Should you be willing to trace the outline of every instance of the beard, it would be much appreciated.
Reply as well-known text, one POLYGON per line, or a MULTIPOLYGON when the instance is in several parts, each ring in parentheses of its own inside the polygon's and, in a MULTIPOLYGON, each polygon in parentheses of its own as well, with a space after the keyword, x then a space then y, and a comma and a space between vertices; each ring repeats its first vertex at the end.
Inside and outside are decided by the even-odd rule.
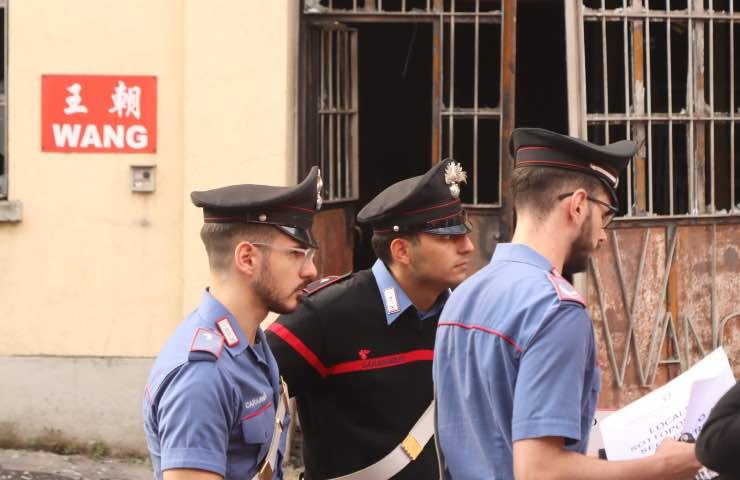
POLYGON ((565 261, 563 271, 563 275, 570 275, 585 271, 587 267, 589 258, 596 248, 591 237, 592 225, 592 216, 590 213, 582 225, 581 231, 575 241, 572 243, 570 251, 565 261))
POLYGON ((306 287, 311 282, 303 282, 297 289, 292 291, 287 295, 281 297, 279 286, 267 264, 269 262, 263 262, 260 268, 260 273, 258 277, 252 281, 252 287, 255 293, 268 310, 280 314, 287 314, 292 312, 298 307, 288 305, 287 300, 295 293, 306 287))

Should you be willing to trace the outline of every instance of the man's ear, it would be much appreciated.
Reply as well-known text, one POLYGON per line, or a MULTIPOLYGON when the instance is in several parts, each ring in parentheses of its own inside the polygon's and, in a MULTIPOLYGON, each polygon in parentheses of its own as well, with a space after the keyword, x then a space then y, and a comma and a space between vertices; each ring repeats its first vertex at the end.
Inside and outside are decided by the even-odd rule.
POLYGON ((243 241, 238 243, 234 249, 234 253, 233 257, 235 266, 238 271, 249 276, 253 276, 256 272, 262 259, 261 253, 255 245, 247 241, 243 241))
POLYGON ((574 191, 573 195, 570 196, 567 203, 569 219, 580 226, 588 215, 588 200, 587 198, 588 194, 584 189, 580 188, 574 191))
POLYGON ((406 265, 410 264, 410 240, 403 238, 396 238, 390 242, 390 252, 394 262, 406 265))

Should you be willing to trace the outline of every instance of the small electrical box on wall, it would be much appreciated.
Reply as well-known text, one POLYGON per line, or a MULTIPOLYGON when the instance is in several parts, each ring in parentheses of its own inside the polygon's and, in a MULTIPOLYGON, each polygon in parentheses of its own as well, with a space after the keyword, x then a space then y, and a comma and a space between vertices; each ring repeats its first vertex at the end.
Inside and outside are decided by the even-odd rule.
POLYGON ((130 165, 131 191, 133 192, 155 192, 156 165, 130 165))

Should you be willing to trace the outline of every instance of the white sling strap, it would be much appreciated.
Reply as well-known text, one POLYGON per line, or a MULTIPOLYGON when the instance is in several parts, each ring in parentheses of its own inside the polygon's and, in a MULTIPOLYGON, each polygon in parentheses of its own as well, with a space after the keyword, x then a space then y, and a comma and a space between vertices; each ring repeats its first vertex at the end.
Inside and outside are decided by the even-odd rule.
POLYGON ((251 480, 272 480, 277 461, 278 450, 281 436, 285 426, 283 422, 288 408, 288 393, 287 386, 281 377, 281 389, 279 403, 276 409, 275 418, 275 426, 267 454, 260 467, 257 474, 251 480))
POLYGON ((331 479, 332 480, 388 480, 399 472, 407 465, 419 456, 434 433, 434 402, 433 400, 402 442, 398 445, 387 455, 375 463, 358 471, 331 479))

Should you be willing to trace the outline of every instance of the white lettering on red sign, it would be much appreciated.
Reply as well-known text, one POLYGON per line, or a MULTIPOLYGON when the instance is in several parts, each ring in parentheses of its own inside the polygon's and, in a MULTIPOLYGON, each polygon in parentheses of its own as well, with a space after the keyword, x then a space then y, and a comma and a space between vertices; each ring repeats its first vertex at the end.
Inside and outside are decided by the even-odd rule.
POLYGON ((60 148, 66 147, 77 148, 86 148, 90 147, 103 148, 121 148, 127 146, 134 149, 144 149, 148 144, 148 137, 146 127, 139 125, 134 125, 126 127, 122 125, 103 125, 102 135, 97 125, 93 124, 85 125, 83 130, 83 124, 62 124, 54 123, 52 127, 55 145, 60 148))

